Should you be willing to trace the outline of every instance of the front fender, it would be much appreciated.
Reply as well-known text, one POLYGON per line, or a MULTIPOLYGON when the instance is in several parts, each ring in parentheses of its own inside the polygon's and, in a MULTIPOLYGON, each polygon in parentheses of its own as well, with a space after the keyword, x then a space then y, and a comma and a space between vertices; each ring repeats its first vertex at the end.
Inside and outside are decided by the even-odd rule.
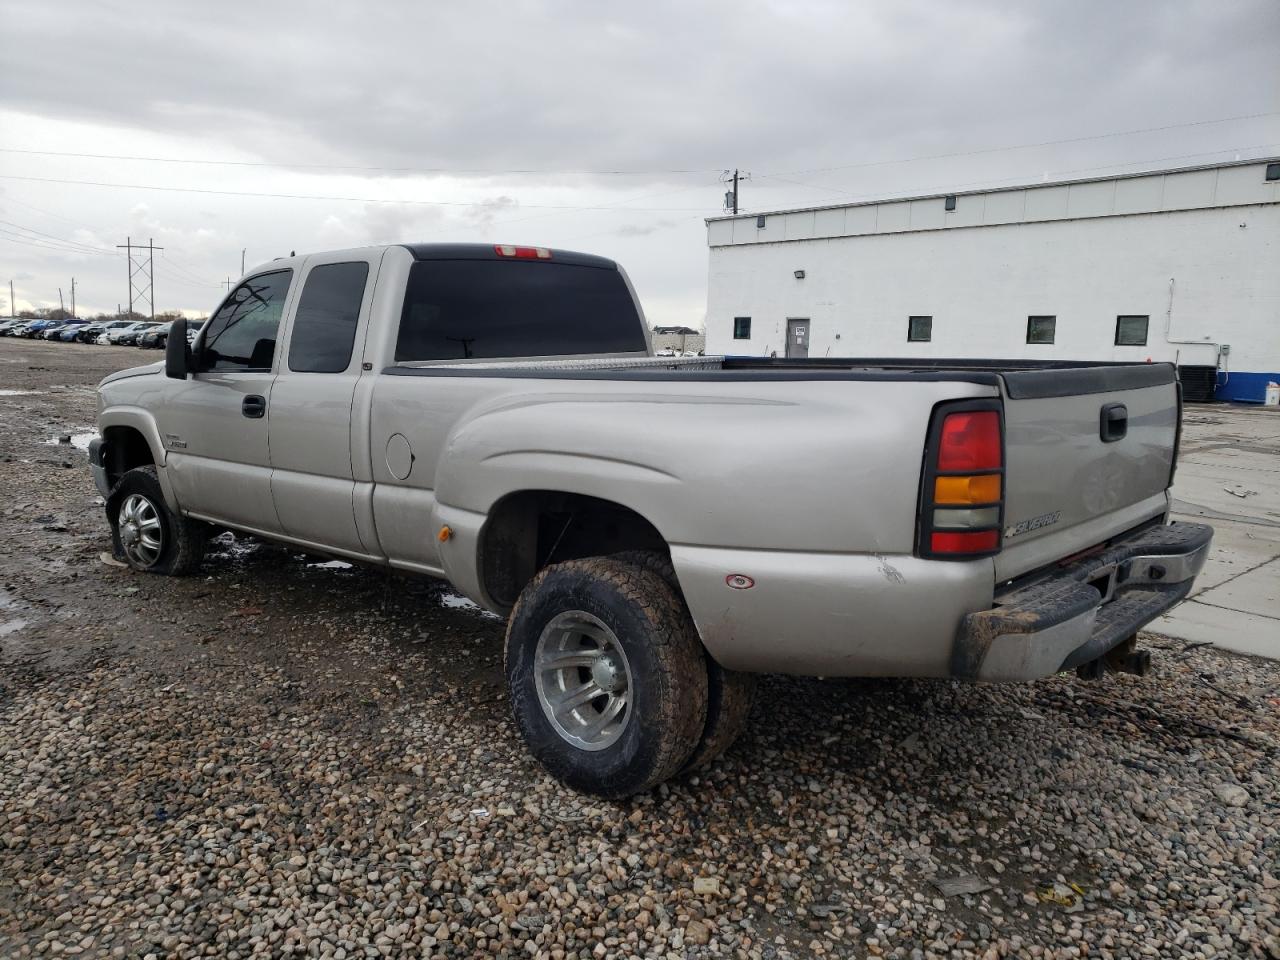
POLYGON ((176 512, 180 510, 165 468, 167 452, 160 431, 152 414, 144 408, 127 405, 105 407, 99 414, 98 425, 100 435, 106 438, 109 428, 125 428, 137 431, 145 440, 157 469, 158 478, 168 506, 176 512))

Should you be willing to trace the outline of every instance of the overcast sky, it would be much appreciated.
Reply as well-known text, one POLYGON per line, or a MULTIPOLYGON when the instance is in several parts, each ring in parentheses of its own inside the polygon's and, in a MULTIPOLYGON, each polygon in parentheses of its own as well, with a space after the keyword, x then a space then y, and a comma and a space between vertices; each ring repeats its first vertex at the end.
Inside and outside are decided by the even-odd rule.
POLYGON ((106 0, 0 0, 0 283, 13 278, 18 308, 54 306, 76 276, 80 314, 127 305, 125 238, 156 242, 156 308, 208 313, 239 269, 290 253, 393 241, 499 241, 575 248, 614 257, 630 271, 651 322, 702 326, 707 258, 703 218, 721 213, 724 168, 752 172, 740 191, 744 209, 755 211, 883 196, 1118 172, 1280 154, 1280 4, 1275 0, 1032 3, 935 0, 853 2, 620 3, 511 0, 499 3, 129 2, 106 0))

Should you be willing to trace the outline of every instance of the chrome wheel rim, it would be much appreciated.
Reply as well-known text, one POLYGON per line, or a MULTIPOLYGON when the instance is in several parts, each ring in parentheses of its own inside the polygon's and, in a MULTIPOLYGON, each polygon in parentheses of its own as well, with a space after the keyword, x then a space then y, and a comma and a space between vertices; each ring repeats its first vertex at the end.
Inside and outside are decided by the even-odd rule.
POLYGON ((118 526, 121 545, 127 557, 140 567, 150 567, 158 560, 163 546, 163 532, 157 507, 143 495, 131 494, 126 497, 121 506, 118 518, 118 526))
POLYGON ((626 656, 614 632, 598 618, 583 611, 566 611, 555 616, 542 631, 535 650, 534 671, 536 691, 544 714, 560 737, 579 749, 593 751, 605 749, 617 741, 626 728, 631 716, 632 676, 626 656))

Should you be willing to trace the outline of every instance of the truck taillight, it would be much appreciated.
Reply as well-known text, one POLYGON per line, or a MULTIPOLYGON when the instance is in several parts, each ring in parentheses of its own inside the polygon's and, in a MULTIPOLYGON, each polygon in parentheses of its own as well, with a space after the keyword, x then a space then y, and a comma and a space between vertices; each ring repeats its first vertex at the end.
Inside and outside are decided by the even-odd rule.
POLYGON ((963 559, 992 555, 1000 551, 1004 494, 1004 445, 1002 411, 999 401, 979 400, 942 404, 935 408, 926 445, 917 542, 918 554, 926 558, 963 559))
POLYGON ((522 259, 552 259, 552 254, 549 249, 538 247, 503 245, 499 244, 494 247, 496 253, 502 257, 522 259))

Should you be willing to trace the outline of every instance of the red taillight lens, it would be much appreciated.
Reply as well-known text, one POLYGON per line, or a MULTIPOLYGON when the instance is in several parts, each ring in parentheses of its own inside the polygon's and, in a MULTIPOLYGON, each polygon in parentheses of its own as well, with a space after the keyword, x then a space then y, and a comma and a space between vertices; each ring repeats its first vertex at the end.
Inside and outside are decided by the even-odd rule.
POLYGON ((983 553, 995 550, 999 542, 999 535, 996 529, 976 532, 935 532, 931 534, 930 545, 931 552, 960 554, 983 553))
POLYGON ((521 259, 551 259, 552 255, 550 249, 535 247, 507 245, 498 244, 494 248, 498 256, 521 259))
POLYGON ((943 422, 938 453, 937 470, 942 473, 999 470, 1002 465, 1002 449, 998 411, 967 411, 948 414, 943 422))
POLYGON ((936 410, 930 428, 921 494, 917 548, 922 556, 960 560, 992 555, 1001 549, 1004 490, 1003 431, 999 401, 973 400, 944 405, 936 410))

